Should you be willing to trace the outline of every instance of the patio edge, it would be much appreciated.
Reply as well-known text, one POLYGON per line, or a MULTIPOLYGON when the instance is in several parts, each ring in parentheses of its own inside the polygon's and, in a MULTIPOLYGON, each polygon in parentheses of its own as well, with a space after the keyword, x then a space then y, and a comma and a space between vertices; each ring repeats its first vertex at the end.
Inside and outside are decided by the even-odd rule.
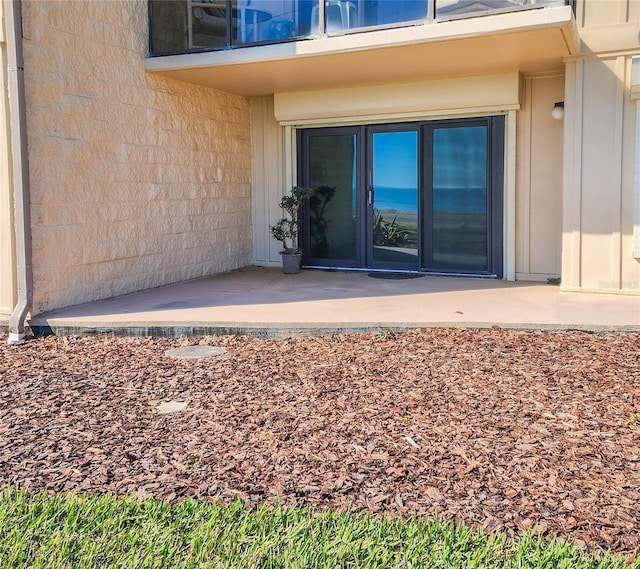
MULTIPOLYGON (((274 325, 259 325, 247 323, 227 323, 213 324, 196 323, 183 325, 155 323, 143 323, 132 326, 104 324, 97 326, 75 324, 63 325, 49 324, 45 325, 37 324, 29 325, 28 330, 31 336, 65 335, 78 336, 101 335, 119 337, 183 337, 241 335, 257 338, 281 339, 290 337, 319 336, 334 334, 383 332, 403 332, 413 329, 450 328, 484 329, 497 328, 506 330, 579 331, 595 333, 640 333, 640 325, 607 325, 483 322, 422 322, 418 323, 344 323, 337 325, 318 323, 301 324, 285 323, 274 325)), ((8 326, 0 323, 0 332, 8 334, 8 326)))

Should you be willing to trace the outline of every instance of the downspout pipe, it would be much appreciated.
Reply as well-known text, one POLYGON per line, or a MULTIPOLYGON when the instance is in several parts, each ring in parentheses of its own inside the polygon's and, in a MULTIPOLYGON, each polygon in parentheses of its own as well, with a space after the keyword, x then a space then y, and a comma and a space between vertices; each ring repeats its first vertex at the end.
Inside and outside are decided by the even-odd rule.
POLYGON ((32 306, 33 290, 32 277, 30 205, 25 99, 24 90, 24 67, 22 42, 21 0, 5 0, 7 36, 7 66, 11 143, 13 192, 16 268, 17 302, 9 320, 9 333, 8 344, 15 344, 25 339, 25 320, 32 306))

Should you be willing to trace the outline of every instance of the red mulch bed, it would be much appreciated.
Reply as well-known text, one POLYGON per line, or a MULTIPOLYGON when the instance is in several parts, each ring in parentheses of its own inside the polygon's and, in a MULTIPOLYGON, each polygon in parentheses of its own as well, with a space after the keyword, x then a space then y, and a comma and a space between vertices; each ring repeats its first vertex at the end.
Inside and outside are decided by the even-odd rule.
POLYGON ((266 340, 237 337, 170 339, 82 337, 48 337, 9 347, 0 334, 0 487, 10 483, 34 491, 136 494, 171 498, 194 495, 230 500, 237 495, 250 501, 276 500, 401 515, 440 513, 443 517, 511 533, 534 526, 546 536, 561 536, 624 553, 640 552, 640 335, 493 330, 432 329, 396 334, 356 334, 333 337, 266 340), (229 354, 208 360, 177 360, 164 355, 168 348, 199 343, 225 346, 229 354), (186 412, 160 416, 156 405, 170 400, 188 401, 186 412))

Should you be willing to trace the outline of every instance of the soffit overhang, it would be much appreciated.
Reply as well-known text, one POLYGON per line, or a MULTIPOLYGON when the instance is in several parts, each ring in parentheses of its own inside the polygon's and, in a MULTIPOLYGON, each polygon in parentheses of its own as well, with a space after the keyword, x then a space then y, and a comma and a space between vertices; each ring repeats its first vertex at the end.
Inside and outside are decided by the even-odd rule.
POLYGON ((145 71, 243 96, 259 96, 277 93, 354 87, 363 85, 504 73, 516 71, 523 73, 537 73, 564 69, 564 59, 579 54, 579 38, 573 13, 569 5, 458 20, 326 37, 272 45, 242 48, 230 50, 146 58, 144 63, 145 71))

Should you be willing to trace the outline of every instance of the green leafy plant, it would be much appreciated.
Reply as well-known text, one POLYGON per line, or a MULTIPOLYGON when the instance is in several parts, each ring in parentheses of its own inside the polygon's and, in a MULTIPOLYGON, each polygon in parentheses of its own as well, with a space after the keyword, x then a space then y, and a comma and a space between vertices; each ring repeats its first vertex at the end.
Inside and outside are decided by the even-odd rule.
POLYGON ((373 233, 373 239, 374 245, 382 246, 399 247, 407 245, 409 241, 409 232, 398 224, 396 215, 392 220, 385 220, 380 212, 374 210, 373 233))
POLYGON ((378 332, 378 338, 386 340, 391 339, 395 339, 396 335, 394 331, 387 329, 385 329, 378 332))
POLYGON ((281 219, 274 225, 270 227, 271 234, 276 240, 281 242, 283 247, 281 254, 294 254, 299 252, 298 234, 299 222, 302 209, 305 199, 309 198, 313 193, 313 189, 300 186, 294 186, 289 193, 283 196, 280 202, 280 207, 285 211, 287 215, 281 219))

